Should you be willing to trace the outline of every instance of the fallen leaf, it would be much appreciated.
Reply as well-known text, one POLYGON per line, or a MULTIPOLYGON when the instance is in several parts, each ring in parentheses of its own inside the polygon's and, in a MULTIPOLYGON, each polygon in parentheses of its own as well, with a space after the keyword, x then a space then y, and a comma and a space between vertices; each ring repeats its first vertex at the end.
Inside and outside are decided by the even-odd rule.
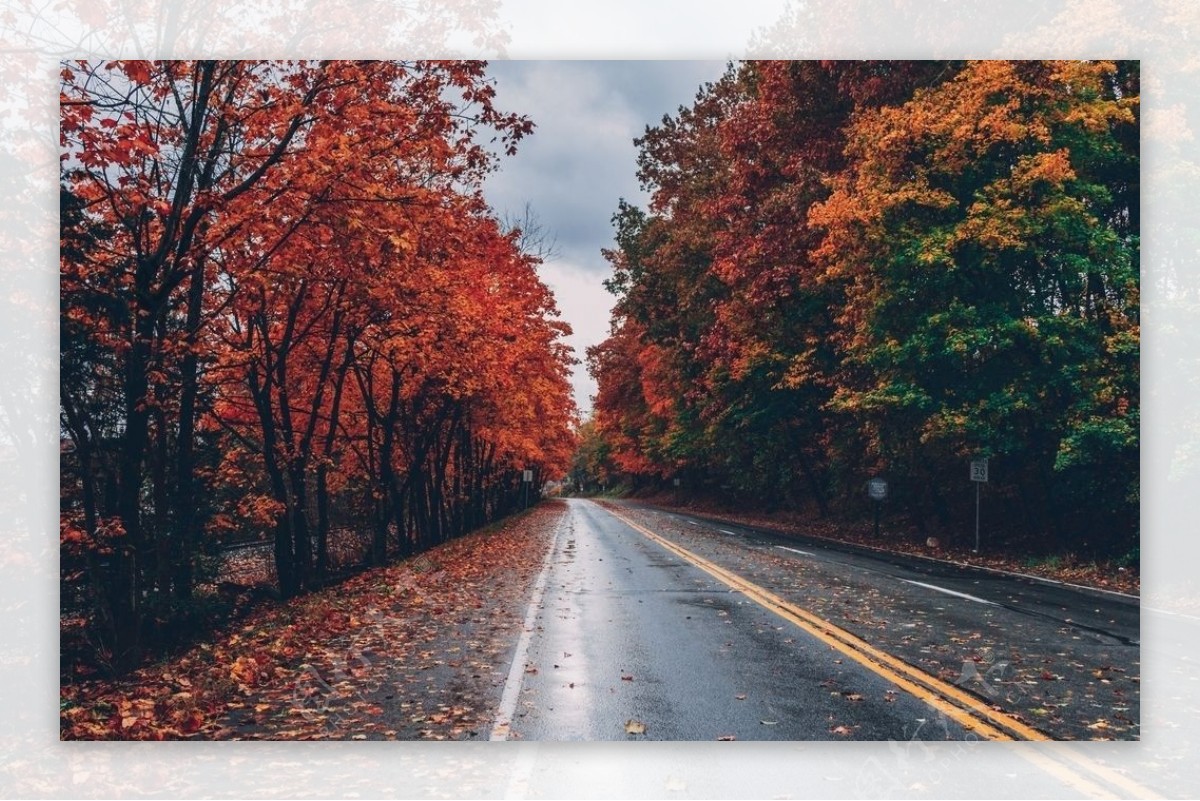
POLYGON ((180 725, 181 731, 186 734, 190 734, 199 731, 204 722, 204 714, 198 709, 192 709, 180 725))
POLYGON ((644 735, 646 732, 646 725, 639 721, 630 718, 625 725, 625 730, 627 734, 636 735, 644 735))
POLYGON ((716 738, 717 741, 732 741, 736 740, 735 735, 731 734, 724 734, 726 735, 721 735, 716 738))

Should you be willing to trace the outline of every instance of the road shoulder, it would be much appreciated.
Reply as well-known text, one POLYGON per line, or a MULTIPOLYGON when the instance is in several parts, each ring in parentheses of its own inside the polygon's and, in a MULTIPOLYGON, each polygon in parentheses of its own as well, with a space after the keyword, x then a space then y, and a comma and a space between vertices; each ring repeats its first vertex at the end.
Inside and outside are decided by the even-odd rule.
POLYGON ((525 609, 527 595, 565 504, 550 500, 528 512, 395 565, 366 571, 339 585, 286 602, 264 604, 238 624, 174 658, 138 670, 120 682, 95 680, 64 686, 60 693, 60 735, 61 739, 481 740, 487 737, 525 609))
POLYGON ((802 521, 795 517, 783 516, 736 514, 729 511, 670 502, 661 498, 641 499, 601 499, 605 502, 643 507, 741 526, 774 536, 817 540, 839 548, 880 552, 1025 578, 1029 580, 1058 583, 1077 588, 1136 598, 1140 598, 1140 575, 1136 570, 1067 559, 1038 561, 1026 563, 1000 555, 985 553, 976 554, 966 549, 950 547, 939 541, 934 545, 916 542, 897 535, 884 535, 878 538, 845 525, 816 520, 802 521))

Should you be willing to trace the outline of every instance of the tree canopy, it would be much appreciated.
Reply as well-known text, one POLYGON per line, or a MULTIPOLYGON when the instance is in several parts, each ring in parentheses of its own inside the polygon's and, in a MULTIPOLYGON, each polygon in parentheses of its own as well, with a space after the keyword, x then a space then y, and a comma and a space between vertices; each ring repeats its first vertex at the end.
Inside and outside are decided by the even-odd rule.
POLYGON ((488 138, 510 154, 533 127, 529 119, 496 109, 483 62, 71 61, 61 71, 62 323, 61 417, 63 434, 62 535, 69 602, 83 607, 113 666, 136 664, 143 646, 187 617, 209 553, 224 542, 267 537, 273 544, 280 593, 288 597, 327 580, 329 533, 339 519, 372 520, 375 561, 414 551, 465 532, 516 508, 526 468, 544 477, 565 473, 573 447, 574 408, 567 378, 573 360, 553 298, 536 274, 537 255, 524 250, 521 231, 501 224, 481 197, 482 180, 498 163, 488 138))
POLYGON ((611 337, 587 354, 598 385, 595 420, 613 463, 641 484, 686 476, 689 484, 762 505, 853 512, 864 504, 863 482, 877 474, 893 480, 893 500, 919 531, 964 532, 973 508, 966 463, 981 456, 992 459, 990 494, 1000 501, 1003 537, 1041 539, 1050 547, 1119 555, 1136 550, 1138 529, 1139 245, 1138 64, 1131 62, 926 62, 751 62, 730 66, 724 77, 639 139, 639 176, 652 198, 646 211, 623 202, 616 215, 610 290, 617 294, 611 337))

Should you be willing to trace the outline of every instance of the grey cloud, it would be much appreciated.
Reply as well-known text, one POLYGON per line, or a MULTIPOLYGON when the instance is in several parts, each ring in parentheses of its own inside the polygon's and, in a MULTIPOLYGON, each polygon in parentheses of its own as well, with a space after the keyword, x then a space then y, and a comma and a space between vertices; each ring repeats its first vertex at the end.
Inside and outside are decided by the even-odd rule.
MULTIPOLYGON (((488 67, 496 82, 498 108, 529 116, 537 126, 533 135, 522 141, 515 156, 502 158, 500 171, 490 177, 485 189, 489 201, 499 214, 519 219, 527 203, 546 233, 555 238, 558 256, 542 266, 541 275, 555 293, 563 317, 576 331, 568 340, 581 360, 587 348, 606 337, 613 298, 601 285, 609 269, 599 252, 613 243, 610 219, 622 197, 636 203, 646 202, 636 177, 636 149, 632 140, 643 134, 647 125, 658 125, 664 116, 692 103, 701 84, 719 79, 725 69, 725 62, 619 61, 498 61, 488 67)), ((580 364, 573 371, 572 382, 577 403, 586 412, 596 385, 580 364)))
POLYGON ((497 103, 502 109, 528 115, 537 127, 533 135, 521 143, 517 156, 503 159, 501 170, 488 181, 487 192, 490 202, 500 213, 516 213, 528 203, 547 230, 554 235, 563 259, 601 273, 605 268, 599 249, 611 245, 612 231, 609 222, 620 198, 644 202, 636 177, 636 150, 632 140, 682 105, 690 105, 701 83, 717 79, 725 69, 723 62, 617 61, 565 61, 525 62, 494 61, 488 69, 497 82, 497 103))

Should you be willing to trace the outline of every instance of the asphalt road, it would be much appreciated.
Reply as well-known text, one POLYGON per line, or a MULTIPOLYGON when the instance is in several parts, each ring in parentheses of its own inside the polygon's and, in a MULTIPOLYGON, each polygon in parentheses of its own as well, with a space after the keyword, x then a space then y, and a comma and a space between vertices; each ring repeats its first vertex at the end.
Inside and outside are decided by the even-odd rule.
POLYGON ((996 705, 1056 740, 1138 739, 1140 735, 1140 603, 1135 597, 959 566, 932 560, 840 546, 824 540, 784 537, 768 532, 626 504, 621 509, 648 527, 861 637, 898 658, 996 705))
POLYGON ((594 504, 572 500, 570 516, 557 537, 533 634, 514 674, 520 684, 507 737, 528 740, 694 740, 967 739, 970 733, 897 687, 671 553, 594 504))
MULTIPOLYGON (((1016 721, 1040 736, 1071 739, 1070 730, 1101 735, 1130 730, 1117 724, 1111 699, 1097 699, 1098 681, 1126 680, 1137 665, 1137 605, 1125 598, 1088 595, 1080 608, 1077 590, 1002 576, 965 572, 949 566, 831 550, 708 521, 628 506, 613 510, 644 530, 640 531, 592 502, 571 501, 569 517, 560 527, 511 672, 494 737, 533 740, 974 740, 988 737, 939 705, 923 700, 897 675, 848 653, 697 566, 695 561, 729 571, 838 629, 849 632, 995 707, 1010 707, 1016 721), (673 552, 644 532, 663 537, 687 551, 673 552), (1020 638, 1021 649, 999 647, 1002 638, 1020 638), (1057 674, 1049 669, 1060 664, 1083 665, 1057 674), (1132 658, 1116 665, 1113 652, 1132 658), (1057 655, 1051 660, 1035 656, 1043 650, 1057 655), (1090 704, 1105 704, 1102 718, 1090 704)), ((1126 718, 1136 722, 1136 684, 1129 699, 1117 696, 1126 718)))

